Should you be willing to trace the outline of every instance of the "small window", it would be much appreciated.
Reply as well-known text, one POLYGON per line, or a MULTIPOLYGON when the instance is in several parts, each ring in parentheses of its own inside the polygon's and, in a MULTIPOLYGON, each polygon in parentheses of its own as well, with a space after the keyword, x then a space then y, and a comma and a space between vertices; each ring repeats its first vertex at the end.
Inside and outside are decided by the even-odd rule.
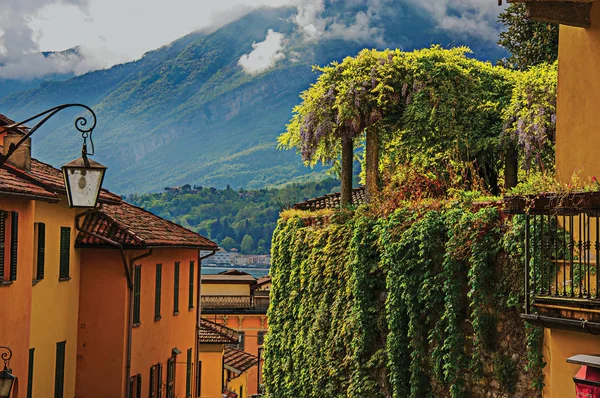
POLYGON ((175 315, 179 314, 179 296, 180 274, 180 262, 175 262, 174 273, 174 306, 173 311, 175 315))
POLYGON ((166 393, 166 398, 175 398, 174 394, 175 392, 175 357, 171 357, 167 362, 167 370, 166 393))
POLYGON ((258 334, 258 345, 261 346, 264 344, 264 338, 267 332, 265 331, 259 331, 258 334))
POLYGON ((162 398, 162 364, 154 364, 150 369, 150 377, 149 394, 149 398, 162 398))
POLYGON ((141 302, 140 298, 141 290, 141 265, 136 265, 134 269, 134 301, 133 318, 134 326, 139 326, 141 322, 140 319, 140 312, 141 302))
POLYGON ((66 341, 57 343, 56 354, 55 384, 54 394, 54 398, 64 398, 64 379, 65 361, 66 341))
POLYGON ((34 280, 38 281, 44 279, 45 257, 45 245, 46 241, 45 232, 45 223, 35 223, 34 227, 35 231, 36 247, 35 255, 35 259, 34 280))
POLYGON ((202 361, 198 361, 198 364, 196 376, 196 384, 197 396, 199 397, 201 394, 201 387, 202 367, 202 361))
POLYGON ((11 212, 11 232, 10 255, 10 281, 17 281, 18 250, 18 212, 11 212))
POLYGON ((59 280, 68 280, 70 277, 70 261, 71 239, 71 228, 67 227, 61 227, 60 234, 60 253, 59 276, 59 280))
POLYGON ((5 282, 5 262, 7 246, 6 241, 7 214, 8 213, 4 211, 0 211, 0 283, 5 282))
POLYGON ((155 321, 161 320, 161 300, 162 278, 162 264, 156 264, 156 271, 155 294, 155 321))
POLYGON ((190 261, 189 280, 189 289, 188 306, 189 310, 195 309, 194 308, 194 268, 195 264, 194 261, 190 261))
POLYGON ((135 375, 130 378, 129 389, 129 398, 141 398, 142 382, 142 375, 140 374, 136 374, 138 375, 135 375))
POLYGON ((32 398, 33 386, 34 364, 34 353, 35 349, 30 347, 29 352, 28 372, 27 387, 27 398, 32 398))
POLYGON ((240 350, 244 350, 245 338, 245 332, 238 332, 239 336, 239 344, 238 342, 237 348, 240 350))
POLYGON ((189 348, 187 351, 186 375, 186 398, 191 398, 192 394, 192 388, 191 384, 192 380, 192 348, 189 348))

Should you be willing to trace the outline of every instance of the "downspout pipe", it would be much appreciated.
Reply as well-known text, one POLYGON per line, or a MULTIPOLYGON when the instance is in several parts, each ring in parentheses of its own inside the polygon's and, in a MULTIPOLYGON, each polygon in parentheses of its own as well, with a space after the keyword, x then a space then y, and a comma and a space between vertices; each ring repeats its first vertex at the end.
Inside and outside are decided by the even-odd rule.
POLYGON ((198 398, 200 393, 200 388, 201 378, 199 365, 199 354, 200 346, 199 339, 201 316, 201 281, 202 261, 217 254, 215 249, 207 255, 198 257, 197 278, 197 292, 196 321, 196 325, 194 339, 196 348, 194 369, 196 369, 196 383, 194 390, 193 397, 198 398))

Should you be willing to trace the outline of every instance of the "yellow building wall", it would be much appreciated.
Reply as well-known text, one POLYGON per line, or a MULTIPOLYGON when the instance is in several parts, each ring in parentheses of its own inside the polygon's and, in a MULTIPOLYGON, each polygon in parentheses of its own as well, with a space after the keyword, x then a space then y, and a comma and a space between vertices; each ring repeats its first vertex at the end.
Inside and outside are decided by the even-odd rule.
POLYGON ((244 372, 237 377, 227 382, 227 387, 229 390, 238 394, 238 398, 249 398, 248 387, 248 373, 244 372))
POLYGON ((199 360, 201 363, 201 391, 200 398, 222 398, 222 394, 223 354, 223 344, 200 344, 199 360))
MULTIPOLYGON (((65 397, 75 396, 76 362, 79 304, 80 272, 79 250, 73 248, 77 233, 75 226, 76 211, 68 207, 65 199, 56 204, 37 202, 34 220, 45 224, 46 232, 44 278, 35 285, 32 290, 31 323, 30 348, 34 348, 34 364, 33 397, 49 397, 54 395, 55 378, 56 346, 58 342, 66 341, 66 348, 64 382, 64 391, 65 397), (59 282, 60 236, 61 227, 71 227, 70 280, 59 282)), ((32 244, 30 251, 36 251, 32 244)), ((32 261, 33 266, 32 273, 36 263, 32 261)))
MULTIPOLYGON (((2 323, 0 329, 0 345, 11 347, 13 354, 10 364, 12 372, 18 379, 13 388, 13 398, 25 398, 27 387, 30 326, 31 319, 30 314, 31 302, 33 250, 33 227, 34 211, 36 203, 30 200, 2 197, 0 195, 0 210, 11 212, 16 211, 19 215, 17 280, 11 283, 0 284, 0 314, 2 314, 2 323)), ((5 265, 10 264, 8 255, 5 259, 5 265)), ((10 232, 6 231, 6 236, 10 241, 10 232)), ((8 275, 8 265, 4 273, 8 275)))
POLYGON ((202 295, 211 296, 211 295, 222 296, 250 296, 250 284, 224 284, 202 283, 202 295))
POLYGON ((597 152, 600 147, 600 113, 598 109, 600 102, 600 47, 600 4, 594 2, 591 16, 592 26, 587 29, 564 26, 560 26, 557 115, 556 160, 558 178, 564 182, 569 182, 574 172, 580 172, 580 177, 585 181, 589 182, 591 177, 595 176, 600 179, 600 159, 597 152))

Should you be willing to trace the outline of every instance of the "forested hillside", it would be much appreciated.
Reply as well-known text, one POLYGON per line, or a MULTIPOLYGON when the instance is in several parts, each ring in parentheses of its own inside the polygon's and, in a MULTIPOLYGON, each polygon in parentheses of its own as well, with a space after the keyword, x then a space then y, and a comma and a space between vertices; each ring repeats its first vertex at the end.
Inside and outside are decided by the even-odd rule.
POLYGON ((235 248, 245 253, 269 254, 272 235, 282 209, 298 202, 329 193, 337 188, 340 183, 332 179, 327 179, 320 182, 287 185, 279 189, 235 190, 229 187, 223 190, 203 187, 194 187, 194 191, 170 192, 140 195, 135 194, 127 196, 127 200, 165 218, 169 219, 212 239, 228 250, 235 248))

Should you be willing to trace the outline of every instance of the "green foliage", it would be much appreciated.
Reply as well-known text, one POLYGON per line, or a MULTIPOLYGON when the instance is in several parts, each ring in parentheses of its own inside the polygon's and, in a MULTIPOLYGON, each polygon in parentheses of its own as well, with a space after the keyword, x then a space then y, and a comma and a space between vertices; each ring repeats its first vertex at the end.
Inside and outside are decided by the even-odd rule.
POLYGON ((255 248, 254 241, 254 240, 251 235, 246 234, 243 238, 241 244, 241 250, 242 254, 249 254, 253 252, 255 248))
POLYGON ((129 202, 142 207, 154 213, 210 238, 226 249, 236 248, 248 253, 267 254, 270 249, 271 238, 280 214, 282 203, 295 203, 330 193, 339 184, 331 179, 302 184, 289 184, 278 189, 244 190, 220 189, 197 187, 194 192, 184 191, 172 193, 170 192, 139 195, 135 194, 126 196, 129 202), (242 247, 245 238, 247 245, 242 247))
POLYGON ((524 70, 531 66, 537 65, 544 62, 551 64, 557 60, 558 56, 558 38, 559 28, 558 24, 554 24, 542 22, 530 21, 527 17, 526 5, 523 3, 510 3, 506 10, 499 16, 499 21, 506 26, 506 30, 500 34, 498 43, 512 54, 507 58, 500 61, 502 65, 515 69, 524 70))
POLYGON ((265 383, 269 396, 281 398, 327 396, 340 397, 429 397, 438 396, 471 397, 473 387, 490 381, 483 360, 492 365, 492 376, 500 385, 500 393, 514 394, 519 373, 526 372, 532 380, 532 390, 540 392, 543 384, 539 334, 529 333, 526 341, 517 342, 519 352, 517 360, 500 343, 496 313, 501 311, 526 333, 516 310, 505 310, 522 304, 522 283, 503 284, 500 279, 504 275, 512 276, 514 265, 521 260, 523 231, 521 219, 502 221, 496 208, 472 209, 470 202, 437 203, 431 201, 402 206, 387 216, 376 215, 367 207, 333 215, 329 222, 319 227, 307 227, 303 219, 296 217, 280 220, 273 239, 271 272, 273 280, 269 313, 270 332, 266 342, 265 383), (523 368, 526 355, 528 366, 523 368))

